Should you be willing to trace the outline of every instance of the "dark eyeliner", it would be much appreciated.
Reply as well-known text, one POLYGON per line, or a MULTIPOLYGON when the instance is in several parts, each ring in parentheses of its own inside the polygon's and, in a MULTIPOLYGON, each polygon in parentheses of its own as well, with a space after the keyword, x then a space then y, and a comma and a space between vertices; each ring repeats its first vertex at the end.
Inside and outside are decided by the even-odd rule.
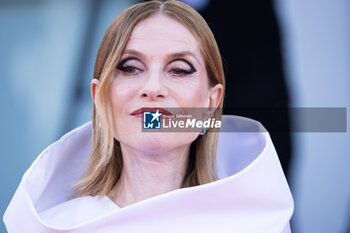
POLYGON ((127 61, 131 60, 135 60, 140 61, 138 58, 134 57, 129 57, 124 59, 118 64, 117 69, 122 70, 126 68, 127 67, 123 67, 123 66, 127 61))
POLYGON ((191 74, 195 72, 191 70, 189 70, 181 69, 177 69, 180 70, 182 72, 186 74, 191 74))
POLYGON ((186 60, 184 59, 178 58, 180 59, 175 59, 170 62, 178 61, 182 61, 189 65, 190 66, 190 70, 185 70, 181 69, 184 73, 188 74, 192 74, 192 73, 196 72, 196 70, 192 64, 186 60))

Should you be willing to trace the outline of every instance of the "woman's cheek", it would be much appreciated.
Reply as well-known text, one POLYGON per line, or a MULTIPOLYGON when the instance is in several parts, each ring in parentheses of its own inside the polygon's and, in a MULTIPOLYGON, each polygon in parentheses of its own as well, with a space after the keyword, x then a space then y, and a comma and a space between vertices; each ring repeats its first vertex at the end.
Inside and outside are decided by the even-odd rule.
POLYGON ((181 103, 177 103, 179 104, 179 107, 204 107, 206 102, 206 96, 200 88, 196 87, 191 87, 193 88, 186 88, 182 89, 182 93, 179 95, 178 93, 179 98, 177 99, 181 99, 181 103))
POLYGON ((125 83, 124 82, 118 83, 115 80, 113 84, 112 82, 111 91, 111 96, 112 102, 114 107, 123 107, 126 101, 131 99, 132 93, 131 85, 125 85, 125 83))

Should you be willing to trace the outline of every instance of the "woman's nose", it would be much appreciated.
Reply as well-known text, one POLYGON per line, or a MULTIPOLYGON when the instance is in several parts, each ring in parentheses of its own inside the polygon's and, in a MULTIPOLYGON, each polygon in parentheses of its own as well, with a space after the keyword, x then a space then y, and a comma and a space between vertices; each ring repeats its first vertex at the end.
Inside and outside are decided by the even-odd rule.
POLYGON ((147 98, 150 100, 156 100, 160 98, 166 98, 168 94, 168 90, 164 84, 164 78, 161 73, 153 73, 146 77, 146 80, 142 88, 141 88, 139 92, 139 96, 142 98, 147 98))

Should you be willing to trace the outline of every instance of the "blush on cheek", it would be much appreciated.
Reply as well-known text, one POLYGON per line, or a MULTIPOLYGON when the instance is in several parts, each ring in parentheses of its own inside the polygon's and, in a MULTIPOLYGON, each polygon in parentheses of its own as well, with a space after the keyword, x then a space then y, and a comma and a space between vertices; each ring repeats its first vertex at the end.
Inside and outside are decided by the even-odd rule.
POLYGON ((207 101, 209 97, 207 93, 208 93, 207 91, 197 88, 199 89, 194 89, 186 91, 183 91, 183 93, 187 93, 181 97, 183 98, 182 104, 184 104, 179 106, 181 107, 207 107, 207 101))

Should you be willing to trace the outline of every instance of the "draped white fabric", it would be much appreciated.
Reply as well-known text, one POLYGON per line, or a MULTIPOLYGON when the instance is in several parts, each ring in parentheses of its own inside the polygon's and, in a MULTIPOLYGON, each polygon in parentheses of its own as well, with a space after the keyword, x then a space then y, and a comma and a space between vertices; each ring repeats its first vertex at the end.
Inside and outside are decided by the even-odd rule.
POLYGON ((251 119, 235 116, 223 116, 222 130, 231 132, 220 132, 217 156, 217 164, 219 180, 205 185, 180 189, 145 200, 126 207, 120 208, 106 197, 100 200, 95 197, 84 197, 72 200, 68 199, 71 194, 71 186, 83 173, 91 146, 91 121, 73 130, 51 145, 41 153, 24 175, 21 182, 4 215, 4 222, 9 233, 23 233, 27 232, 44 233, 69 232, 69 233, 100 232, 136 233, 143 232, 161 233, 168 232, 228 232, 251 233, 263 232, 272 233, 285 233, 290 232, 289 221, 293 212, 293 199, 270 137, 261 124, 251 119))

